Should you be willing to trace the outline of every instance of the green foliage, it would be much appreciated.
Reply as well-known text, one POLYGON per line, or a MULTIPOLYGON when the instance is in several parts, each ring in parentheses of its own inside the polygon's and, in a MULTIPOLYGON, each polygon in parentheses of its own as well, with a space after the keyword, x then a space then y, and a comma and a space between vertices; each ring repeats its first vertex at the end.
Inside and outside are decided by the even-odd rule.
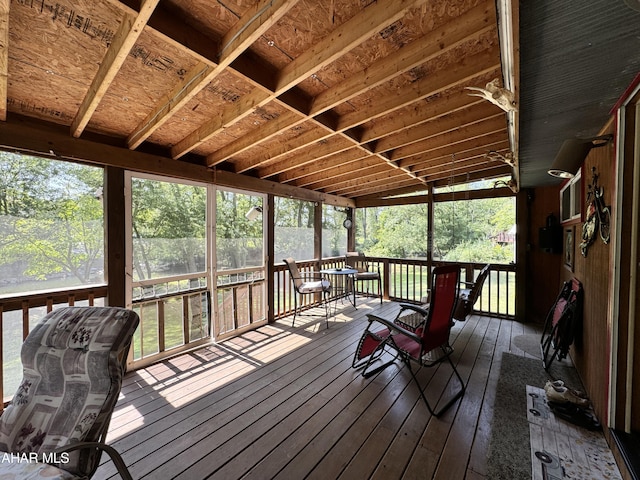
POLYGON ((142 178, 132 178, 132 231, 134 239, 134 278, 139 279, 151 278, 161 276, 167 272, 178 273, 190 273, 204 270, 206 226, 207 187, 165 181, 153 180, 142 178))
POLYGON ((99 193, 102 186, 102 169, 23 155, 0 152, 0 230, 2 237, 0 244, 0 265, 5 279, 7 275, 17 282, 30 279, 45 280, 53 276, 57 278, 73 277, 81 284, 102 280, 96 271, 102 269, 103 245, 103 212, 99 193), (22 273, 15 273, 22 264, 22 273))
POLYGON ((423 204, 386 208, 381 210, 368 218, 364 216, 359 217, 361 226, 365 227, 365 221, 368 221, 369 232, 375 227, 375 235, 365 233, 361 238, 363 247, 372 256, 384 256, 398 258, 408 258, 427 257, 427 206, 423 204))
POLYGON ((216 195, 216 252, 218 269, 237 268, 262 265, 263 261, 263 222, 257 219, 252 221, 245 216, 252 206, 263 207, 261 197, 221 190, 217 190, 216 195))
MULTIPOLYGON (((515 206, 513 198, 491 198, 480 200, 467 200, 438 202, 434 206, 434 221, 433 256, 437 259, 466 262, 485 262, 508 263, 514 260, 513 245, 499 245, 494 239, 500 233, 508 232, 515 224, 515 206)), ((423 258, 427 256, 427 204, 360 209, 357 215, 356 247, 370 255, 397 258, 423 258)))

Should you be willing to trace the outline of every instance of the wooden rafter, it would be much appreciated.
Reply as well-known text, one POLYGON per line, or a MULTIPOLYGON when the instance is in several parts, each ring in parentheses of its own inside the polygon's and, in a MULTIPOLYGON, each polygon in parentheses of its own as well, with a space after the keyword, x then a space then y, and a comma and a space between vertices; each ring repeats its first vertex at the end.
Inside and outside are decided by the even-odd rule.
MULTIPOLYGON (((171 95, 165 96, 160 103, 129 136, 128 142, 129 148, 136 148, 157 129, 164 124, 167 120, 220 74, 258 38, 292 8, 298 0, 262 0, 244 14, 233 27, 223 36, 220 49, 217 55, 216 64, 211 68, 200 65, 190 72, 188 81, 184 80, 171 91, 171 95)), ((174 153, 174 159, 182 155, 186 152, 174 153)), ((198 144, 197 140, 194 145, 198 144)))
POLYGON ((135 17, 129 14, 125 14, 120 26, 109 47, 71 125, 71 132, 74 137, 79 137, 116 76, 120 70, 131 49, 139 37, 157 5, 160 0, 143 0, 139 14, 135 17))
POLYGON ((473 8, 464 0, 447 1, 448 8, 425 0, 381 0, 366 3, 281 0, 253 0, 232 5, 227 2, 112 0, 93 4, 88 0, 79 0, 73 13, 49 17, 23 2, 11 3, 12 43, 10 82, 4 93, 9 110, 43 120, 52 117, 75 135, 129 148, 154 153, 176 166, 193 165, 234 174, 233 179, 249 190, 257 179, 267 180, 274 192, 287 195, 278 185, 324 193, 356 198, 424 190, 429 182, 444 182, 448 177, 469 178, 477 171, 485 175, 504 173, 504 167, 485 157, 489 150, 509 153, 511 117, 486 101, 468 95, 465 86, 483 86, 495 79, 504 79, 495 1, 483 0, 473 8), (67 58, 48 48, 54 41, 70 53, 67 58), (53 92, 48 109, 41 106, 46 92, 53 92), (54 69, 37 62, 49 56, 54 69), (33 26, 34 36, 30 42, 23 40, 33 26), (38 86, 28 89, 32 77, 38 86), (82 133, 88 124, 92 132, 82 133))
MULTIPOLYGON (((316 96, 312 101, 309 116, 317 115, 400 75, 438 55, 442 55, 464 42, 477 37, 488 31, 489 17, 495 14, 491 6, 484 4, 473 9, 464 14, 459 21, 451 22, 400 49, 397 55, 383 58, 366 69, 316 96)), ((235 148, 228 146, 210 155, 207 160, 210 166, 227 159, 247 148, 270 138, 270 132, 274 129, 263 131, 255 130, 251 136, 251 141, 239 139, 235 148)), ((278 122, 279 130, 296 125, 301 120, 292 115, 288 120, 288 125, 280 118, 271 122, 278 122)))
POLYGON ((254 94, 251 102, 246 102, 241 106, 226 111, 219 117, 205 123, 182 140, 171 149, 173 158, 179 158, 203 143, 224 128, 253 112, 257 108, 274 99, 304 79, 308 77, 356 45, 361 43, 372 35, 394 22, 405 14, 407 10, 421 3, 426 0, 385 0, 374 4, 366 8, 362 12, 343 24, 309 50, 278 72, 273 93, 262 90, 254 94))

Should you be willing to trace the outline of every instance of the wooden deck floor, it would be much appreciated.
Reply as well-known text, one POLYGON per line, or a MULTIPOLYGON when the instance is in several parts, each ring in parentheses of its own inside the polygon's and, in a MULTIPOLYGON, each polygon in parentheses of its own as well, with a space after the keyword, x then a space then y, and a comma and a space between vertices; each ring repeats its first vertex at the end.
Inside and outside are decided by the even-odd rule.
MULTIPOLYGON (((474 316, 454 327, 453 358, 468 387, 465 396, 440 418, 431 418, 406 368, 389 367, 374 378, 364 379, 351 366, 355 345, 366 324, 366 313, 374 312, 389 317, 399 308, 396 303, 370 301, 360 304, 356 310, 348 306, 331 321, 329 330, 318 318, 299 317, 293 329, 287 319, 233 339, 173 359, 127 375, 120 400, 112 420, 108 441, 121 453, 135 479, 316 479, 481 479, 485 478, 486 462, 495 391, 503 351, 527 355, 511 341, 515 336, 533 331, 517 322, 474 316)), ((439 367, 420 369, 419 379, 434 403, 448 383, 451 370, 446 363, 439 367)), ((110 462, 102 464, 95 478, 119 478, 110 462)))

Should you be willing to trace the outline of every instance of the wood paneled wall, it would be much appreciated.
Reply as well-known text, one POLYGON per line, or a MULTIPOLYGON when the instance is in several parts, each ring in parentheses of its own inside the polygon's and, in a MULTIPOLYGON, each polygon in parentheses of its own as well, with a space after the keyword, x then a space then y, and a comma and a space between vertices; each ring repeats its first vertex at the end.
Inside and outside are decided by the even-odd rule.
POLYGON ((523 221, 527 222, 528 228, 526 267, 526 322, 543 323, 558 294, 561 283, 560 276, 560 268, 562 264, 562 254, 544 252, 539 243, 539 229, 545 226, 549 215, 553 214, 558 222, 560 217, 559 212, 559 195, 560 185, 548 187, 541 187, 524 192, 527 196, 527 210, 524 215, 520 215, 523 221))
MULTIPOLYGON (((610 327, 608 319, 611 245, 605 245, 598 236, 589 249, 585 258, 581 255, 579 246, 582 233, 582 221, 563 224, 563 229, 574 227, 573 257, 574 261, 573 270, 564 263, 564 254, 543 253, 538 244, 538 229, 545 225, 547 216, 552 213, 559 219, 559 196, 561 185, 551 187, 540 187, 532 190, 530 194, 528 218, 530 229, 527 262, 527 321, 542 322, 557 296, 562 282, 575 276, 583 285, 585 292, 582 332, 578 335, 571 350, 571 356, 583 381, 586 390, 593 402, 598 417, 605 423, 607 416, 607 398, 609 367, 608 354, 610 347, 610 327)), ((604 187, 604 195, 607 205, 611 205, 615 173, 614 167, 615 151, 614 143, 610 142, 607 146, 592 149, 585 161, 582 172, 583 198, 582 204, 584 211, 586 199, 586 189, 592 178, 591 170, 594 165, 599 176, 598 183, 604 187)))
MULTIPOLYGON (((582 234, 582 223, 575 224, 574 258, 574 272, 561 265, 561 281, 575 277, 582 282, 585 294, 584 298, 582 332, 577 336, 571 351, 571 355, 593 404, 597 415, 604 425, 607 421, 610 338, 609 309, 610 262, 612 251, 612 244, 604 244, 598 235, 587 251, 586 257, 581 254, 579 246, 582 234)), ((585 208, 587 187, 592 182, 592 167, 595 167, 598 177, 598 184, 604 188, 605 204, 612 205, 615 193, 613 187, 615 183, 615 147, 613 141, 606 146, 592 149, 582 168, 583 202, 583 213, 585 208)))

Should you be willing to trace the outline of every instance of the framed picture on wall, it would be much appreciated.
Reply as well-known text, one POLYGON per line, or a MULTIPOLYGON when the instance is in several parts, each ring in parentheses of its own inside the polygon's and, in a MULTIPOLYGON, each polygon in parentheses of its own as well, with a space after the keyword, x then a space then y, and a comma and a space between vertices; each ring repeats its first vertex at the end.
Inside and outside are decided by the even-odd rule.
POLYGON ((567 268, 573 272, 574 264, 574 226, 565 228, 564 233, 564 263, 567 268))

